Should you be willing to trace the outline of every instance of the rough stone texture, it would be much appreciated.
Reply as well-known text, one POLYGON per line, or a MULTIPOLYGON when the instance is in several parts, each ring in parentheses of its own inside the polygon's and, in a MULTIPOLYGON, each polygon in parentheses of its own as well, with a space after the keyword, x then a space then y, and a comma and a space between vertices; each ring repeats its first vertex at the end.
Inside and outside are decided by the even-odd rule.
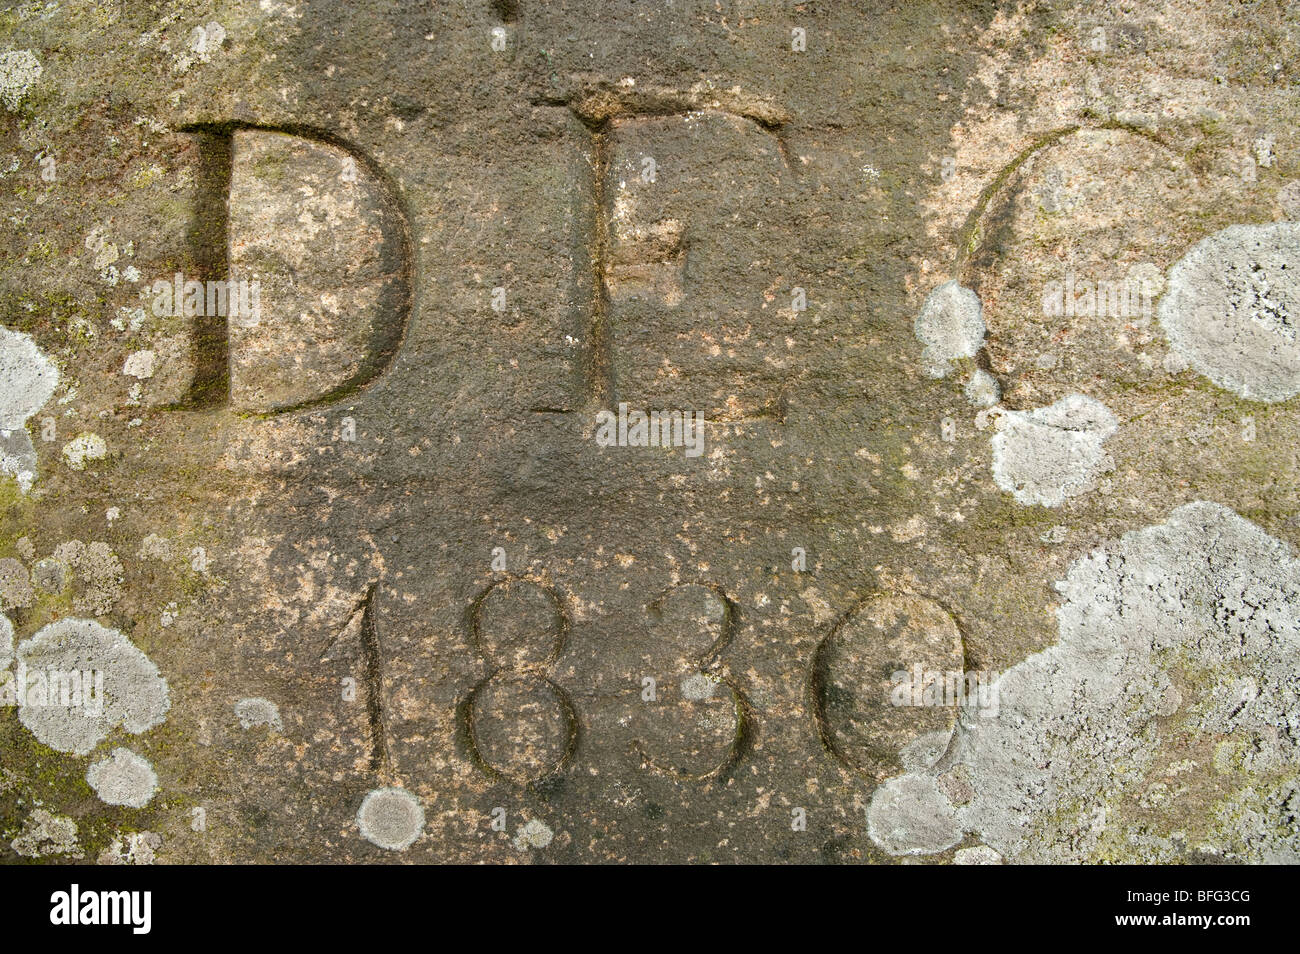
POLYGON ((181 862, 952 862, 983 846, 1011 862, 1045 856, 1122 861, 1290 858, 1294 850, 1294 653, 1272 611, 1292 607, 1289 548, 1300 544, 1300 398, 1214 379, 1163 317, 1166 300, 1203 335, 1196 302, 1246 302, 1251 340, 1280 342, 1268 364, 1242 359, 1234 371, 1284 382, 1288 317, 1272 305, 1299 208, 1298 16, 1293 4, 981 2, 411 2, 59 3, 10 4, 0 18, 0 268, 0 325, 59 371, 52 391, 10 390, 23 421, 0 421, 0 527, 6 586, 16 641, 61 660, 95 624, 160 702, 130 725, 71 738, 0 709, 0 861, 56 842, 88 858, 181 862), (1061 700, 1007 691, 1065 656, 1056 683, 1082 680, 1076 753, 1134 752, 1134 760, 1059 758, 1059 776, 1014 758, 1058 750, 1060 739, 970 727, 948 704, 897 711, 880 696, 898 662, 1004 678, 1001 717, 1049 713, 1061 700), (596 444, 596 413, 619 406, 704 414, 705 451, 596 444), (1100 643, 1082 608, 1141 606, 1139 570, 1165 599, 1118 651, 1135 664, 1134 682, 1100 676, 1069 648, 1100 643), (260 324, 155 309, 154 285, 183 281, 262 280, 260 324), (143 809, 104 806, 85 785, 88 768, 125 743, 156 768, 160 790, 143 809), (934 291, 967 288, 980 305, 940 378, 916 328, 934 291), (368 792, 401 788, 429 813, 402 852, 368 842, 357 817, 368 792), (1244 244, 1185 268, 1199 242, 1273 228, 1264 288, 1215 286, 1244 244), (1030 809, 1031 836, 1007 820, 1034 786, 1055 793, 1058 820, 1030 809), (1192 634, 1246 639, 1211 672, 1201 665, 1192 634), (242 726, 234 705, 273 699, 283 726, 242 726), (981 739, 1016 756, 997 772, 972 748, 981 739), (1088 562, 1096 548, 1132 556, 1127 569, 1088 562), (1163 535, 1206 564, 1167 563, 1163 535), (1217 636, 1203 614, 1238 594, 1217 636))
MULTIPOLYGON (((605 270, 612 380, 594 383, 598 394, 609 393, 636 408, 678 408, 698 411, 708 420, 733 420, 778 413, 784 380, 797 356, 789 333, 806 313, 793 311, 794 282, 791 245, 770 241, 770 223, 793 214, 787 203, 794 184, 777 136, 753 119, 718 110, 692 110, 675 116, 612 119, 607 133, 609 157, 604 184, 608 264, 605 270), (646 159, 654 162, 653 181, 647 181, 646 159)), ((804 293, 816 305, 820 289, 810 281, 804 293)))

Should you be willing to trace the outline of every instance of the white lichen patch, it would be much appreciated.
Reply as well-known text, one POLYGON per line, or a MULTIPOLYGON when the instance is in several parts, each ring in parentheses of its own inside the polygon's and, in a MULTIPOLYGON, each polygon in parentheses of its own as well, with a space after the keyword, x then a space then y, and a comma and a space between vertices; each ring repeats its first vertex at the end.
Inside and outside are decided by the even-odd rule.
POLYGON ((63 447, 62 455, 65 462, 71 469, 79 471, 84 470, 88 462, 104 459, 107 455, 107 446, 104 440, 99 435, 92 433, 84 433, 79 435, 63 447))
POLYGON ((1002 857, 995 851, 987 846, 980 845, 968 848, 960 849, 954 853, 953 864, 960 865, 996 865, 1004 863, 1002 857))
POLYGON ((20 665, 24 665, 29 683, 19 708, 19 720, 44 744, 61 752, 86 755, 118 725, 137 735, 162 723, 170 706, 169 687, 155 664, 120 632, 88 619, 66 618, 47 625, 32 638, 19 644, 17 653, 20 665), (87 700, 83 691, 80 705, 62 705, 62 699, 52 700, 48 692, 36 696, 36 673, 66 673, 102 673, 102 698, 87 700))
POLYGON ((121 597, 125 571, 123 565, 109 545, 102 541, 82 542, 75 539, 60 543, 52 555, 52 563, 42 562, 41 578, 45 577, 47 571, 59 576, 59 567, 74 572, 61 574, 63 581, 59 589, 68 582, 74 583, 73 602, 75 611, 82 616, 93 617, 108 614, 121 597))
POLYGON ((0 473, 14 477, 23 493, 27 493, 36 479, 38 462, 34 446, 28 433, 25 429, 0 430, 0 473))
POLYGON ((7 616, 0 614, 0 670, 7 669, 13 661, 14 655, 14 632, 12 623, 7 616))
POLYGON ((78 844, 78 830, 76 824, 71 818, 56 815, 42 808, 38 808, 25 820, 22 832, 11 842, 11 847, 20 857, 39 858, 55 855, 61 855, 73 858, 81 858, 83 853, 78 844))
POLYGON ((1093 489, 1100 475, 1113 468, 1113 460, 1103 451, 1103 443, 1117 430, 1118 420, 1102 403, 1082 395, 1072 394, 1049 406, 1028 411, 1003 411, 997 418, 992 444, 994 481, 999 488, 1013 494, 1018 503, 1027 505, 1060 506, 1066 499, 1093 489))
POLYGON ((712 698, 717 687, 716 683, 703 673, 693 673, 682 680, 680 689, 683 699, 694 701, 704 701, 712 698))
POLYGON ((152 765, 144 758, 125 748, 115 748, 110 757, 92 764, 87 771, 87 782, 105 804, 135 808, 142 808, 147 805, 157 791, 158 781, 152 765))
POLYGON ((976 407, 985 408, 997 404, 1001 397, 1001 392, 997 380, 986 371, 978 369, 971 374, 964 387, 964 393, 969 403, 976 407))
POLYGON ((196 64, 205 64, 211 62, 212 58, 221 48, 227 37, 227 32, 223 25, 215 20, 195 27, 190 31, 186 48, 180 53, 173 57, 172 67, 175 72, 184 73, 196 64))
POLYGON ((234 711, 242 728, 246 730, 259 726, 265 726, 283 732, 283 726, 278 707, 275 703, 267 699, 258 697, 240 699, 234 706, 234 711))
POLYGON ((425 812, 418 798, 404 789, 391 787, 373 790, 366 795, 357 814, 357 824, 364 838, 379 847, 396 851, 405 850, 421 835, 425 824, 425 812))
POLYGON ((517 850, 525 851, 531 848, 545 848, 551 843, 554 837, 554 831, 539 819, 533 818, 518 828, 512 843, 517 850))
POLYGON ((877 791, 869 810, 869 830, 876 843, 893 854, 931 853, 956 843, 962 832, 975 832, 986 846, 1012 861, 1091 861, 1115 849, 1143 860, 1175 860, 1190 826, 1225 859, 1240 862, 1300 862, 1300 829, 1294 823, 1300 765, 1300 562, 1287 546, 1220 504, 1199 502, 1176 509, 1165 523, 1127 534, 1077 560, 1057 587, 1065 601, 1058 611, 1059 643, 1007 670, 995 684, 1000 706, 995 718, 964 711, 952 748, 939 767, 896 777, 877 791), (1197 778, 1170 755, 1215 744, 1214 791, 1198 801, 1187 784, 1171 783, 1173 766, 1192 783, 1197 778), (1125 812, 1158 800, 1163 814, 1177 816, 1179 831, 1160 834, 1141 813, 1126 821, 1125 812), (969 783, 970 797, 955 805, 938 784, 957 769, 969 783))
POLYGON ((153 560, 168 562, 176 558, 176 549, 170 540, 159 535, 151 533, 144 537, 136 554, 142 559, 153 560))
POLYGON ((29 418, 44 406, 52 396, 58 384, 59 376, 56 366, 38 347, 31 336, 0 327, 0 430, 22 429, 29 418))
POLYGON ((124 361, 123 374, 143 380, 153 377, 155 371, 156 353, 151 350, 144 350, 131 353, 124 361))
POLYGON ((945 377, 951 369, 951 363, 960 359, 974 357, 983 345, 986 329, 982 316, 982 306, 977 294, 953 280, 940 285, 931 292, 914 322, 914 334, 924 347, 922 359, 926 374, 936 378, 945 377))
POLYGON ((16 111, 27 94, 41 76, 43 68, 34 53, 28 50, 13 50, 0 54, 0 100, 9 111, 16 111))
POLYGON ((116 838, 100 854, 96 862, 102 865, 151 865, 155 863, 157 854, 163 843, 162 835, 149 831, 142 832, 127 832, 116 838))
POLYGON ((871 802, 868 817, 868 831, 873 841, 892 855, 909 855, 935 853, 951 847, 961 840, 963 832, 956 818, 954 807, 931 775, 910 772, 889 780, 876 789, 871 802))
POLYGON ((57 387, 59 377, 57 367, 37 346, 32 337, 0 327, 0 474, 7 474, 15 478, 23 492, 29 491, 37 476, 37 456, 30 436, 26 430, 26 422, 49 401, 57 387))
POLYGON ((1247 399, 1268 402, 1284 401, 1300 393, 1300 224, 1287 222, 1264 225, 1233 225, 1198 243, 1170 269, 1167 293, 1159 305, 1159 319, 1174 352, 1215 384, 1247 399))

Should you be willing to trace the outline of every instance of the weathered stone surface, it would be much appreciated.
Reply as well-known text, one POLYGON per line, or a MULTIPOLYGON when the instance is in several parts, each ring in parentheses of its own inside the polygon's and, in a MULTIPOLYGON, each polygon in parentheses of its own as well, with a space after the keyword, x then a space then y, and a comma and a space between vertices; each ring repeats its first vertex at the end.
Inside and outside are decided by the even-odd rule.
POLYGON ((71 723, 68 708, 0 707, 0 860, 407 862, 930 862, 1291 860, 1295 848, 1295 548, 1300 542, 1300 428, 1291 357, 1300 136, 1294 85, 1300 33, 1286 4, 1076 5, 1040 2, 658 4, 637 0, 411 4, 386 0, 152 4, 18 4, 0 25, 0 279, 0 591, 14 638, 0 640, 0 697, 14 689, 18 659, 105 668, 105 717, 71 723), (180 282, 259 281, 261 317, 185 314, 160 299, 180 282), (701 413, 703 447, 627 434, 601 441, 599 411, 701 413), (125 745, 156 774, 158 790, 142 807, 101 802, 86 779, 125 745), (997 716, 925 696, 926 671, 1000 687, 997 716), (895 671, 922 670, 922 706, 894 706, 895 671), (113 701, 120 673, 140 692, 113 701))

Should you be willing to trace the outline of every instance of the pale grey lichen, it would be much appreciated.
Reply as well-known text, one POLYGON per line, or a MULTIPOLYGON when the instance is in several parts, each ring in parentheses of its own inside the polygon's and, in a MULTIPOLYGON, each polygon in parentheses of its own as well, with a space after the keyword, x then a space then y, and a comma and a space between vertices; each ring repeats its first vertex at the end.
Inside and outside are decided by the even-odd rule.
POLYGON ((717 684, 706 675, 702 673, 693 673, 682 680, 680 687, 682 697, 687 700, 700 701, 711 699, 717 688, 717 684))
POLYGON ((125 748, 120 747, 113 750, 110 757, 92 764, 87 771, 87 782, 105 804, 138 808, 146 806, 157 791, 158 781, 152 765, 144 758, 125 748))
POLYGON ((906 771, 918 771, 935 765, 947 749, 951 736, 951 731, 935 731, 921 734, 902 747, 899 752, 899 760, 906 771))
MULTIPOLYGON (((24 608, 30 606, 36 597, 27 568, 17 559, 10 557, 0 558, 0 610, 7 611, 14 608, 24 608)), ((0 647, 0 658, 3 658, 3 651, 0 647)))
POLYGON ((982 316, 982 306, 978 297, 973 291, 952 280, 940 285, 931 292, 914 322, 914 334, 923 346, 922 360, 927 375, 937 378, 945 377, 951 369, 951 363, 959 359, 974 357, 983 345, 986 329, 982 316))
POLYGON ((0 472, 14 477, 23 493, 27 493, 36 479, 38 461, 34 446, 27 431, 24 429, 0 430, 0 472))
POLYGON ((401 788, 391 787, 372 790, 366 795, 357 814, 357 824, 363 836, 378 847, 396 851, 405 850, 421 835, 425 824, 425 813, 419 799, 411 793, 401 788))
POLYGON ((12 623, 7 616, 0 614, 0 670, 7 669, 14 659, 14 632, 12 623))
POLYGON ((10 844, 13 849, 20 857, 37 858, 58 855, 74 858, 80 858, 84 855, 78 843, 78 831, 76 823, 70 818, 56 815, 42 808, 38 808, 25 820, 23 830, 10 844))
POLYGON ((283 732, 283 726, 278 707, 275 703, 267 699, 258 697, 240 699, 234 706, 234 711, 242 728, 247 730, 257 726, 266 726, 283 732))
POLYGON ((35 587, 46 593, 56 594, 62 592, 68 585, 72 577, 71 567, 64 561, 50 556, 39 561, 32 567, 32 581, 35 587))
POLYGON ((65 445, 62 451, 62 455, 66 464, 74 470, 79 471, 86 469, 87 462, 101 460, 107 456, 107 446, 103 438, 92 432, 88 432, 79 435, 65 445))
POLYGON ((964 387, 964 394, 971 405, 982 408, 990 407, 998 403, 1001 397, 1001 390, 995 377, 983 370, 978 369, 971 374, 964 387))
POLYGON ((86 619, 68 618, 51 623, 18 646, 18 659, 27 671, 103 672, 102 707, 33 704, 30 694, 20 701, 19 720, 43 743, 61 752, 86 755, 118 725, 137 735, 163 722, 170 706, 169 689, 157 666, 119 631, 86 619))
POLYGON ((1159 320, 1174 351, 1213 383, 1244 398, 1266 402, 1284 401, 1300 393, 1300 224, 1285 222, 1265 225, 1234 225, 1199 242, 1170 269, 1167 293, 1159 304, 1159 320))
POLYGON ((875 790, 868 813, 868 832, 873 841, 894 856, 935 853, 951 847, 961 840, 963 832, 957 820, 954 806, 938 785, 936 778, 927 774, 910 772, 889 780, 875 790))
POLYGON ((547 825, 539 819, 533 818, 518 828, 512 843, 517 850, 525 851, 531 848, 545 848, 551 843, 554 837, 554 831, 547 825))
POLYGON ((1092 489, 1101 474, 1113 468, 1113 462, 1101 445, 1117 430, 1118 420, 1102 403, 1083 395, 1072 394, 1049 406, 1028 411, 1003 411, 998 417, 992 443, 994 481, 999 488, 1013 494, 1017 502, 1027 505, 1059 506, 1067 499, 1092 489))
POLYGON ((985 845, 980 845, 957 850, 954 854, 952 863, 956 865, 997 865, 1003 863, 1002 855, 985 845))
POLYGON ((28 419, 48 402, 57 387, 59 376, 57 368, 40 350, 30 336, 0 327, 0 430, 23 429, 28 419))
POLYGON ((49 401, 57 387, 59 376, 56 366, 40 350, 30 336, 0 327, 0 472, 14 477, 25 494, 36 478, 37 460, 34 446, 26 428, 26 422, 49 401))
POLYGON ((102 851, 97 860, 100 865, 151 865, 155 863, 157 854, 163 843, 162 835, 149 831, 124 833, 113 840, 111 844, 102 851))
POLYGON ((102 541, 83 542, 78 540, 67 540, 57 546, 52 556, 55 565, 63 565, 75 572, 73 580, 76 584, 73 600, 76 612, 87 617, 107 614, 121 597, 125 569, 110 546, 102 541))
POLYGON ((31 50, 12 50, 0 54, 0 100, 10 112, 16 111, 31 88, 39 80, 44 68, 31 50))
POLYGON ((1127 826, 1120 818, 1127 805, 1179 799, 1181 826, 1201 819, 1211 851, 1238 862, 1300 861, 1300 827, 1294 822, 1300 757, 1300 562, 1287 546, 1220 504, 1199 502, 1176 509, 1165 523, 1127 534, 1077 560, 1057 587, 1065 600, 1058 610, 1059 643, 1007 670, 996 683, 1001 711, 992 719, 964 710, 951 749, 934 769, 897 776, 879 789, 869 808, 869 832, 878 845, 895 854, 939 852, 963 832, 976 832, 988 847, 1015 861, 1081 861, 1118 849, 1126 860, 1167 860, 1176 857, 1181 833, 1157 834, 1141 816, 1127 826), (1222 775, 1213 788, 1237 786, 1223 802, 1196 801, 1187 788, 1169 784, 1174 772, 1222 775), (1221 740, 1214 764, 1173 766, 1169 751, 1188 752, 1199 740, 1221 740), (970 799, 956 806, 935 782, 958 768, 969 782, 970 799))

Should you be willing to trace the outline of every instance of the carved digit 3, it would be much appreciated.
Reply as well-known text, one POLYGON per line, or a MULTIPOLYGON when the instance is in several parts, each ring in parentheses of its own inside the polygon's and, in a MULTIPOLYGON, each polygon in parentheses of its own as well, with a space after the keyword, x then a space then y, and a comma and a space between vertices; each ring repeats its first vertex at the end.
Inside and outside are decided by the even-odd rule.
POLYGON ((562 600, 554 590, 524 580, 504 580, 491 585, 470 605, 469 624, 472 642, 493 671, 473 688, 462 703, 463 723, 473 755, 483 770, 521 785, 531 784, 556 773, 570 762, 577 748, 579 724, 574 708, 566 692, 545 675, 563 653, 569 625, 562 600))
POLYGON ((630 746, 645 768, 678 778, 699 781, 721 776, 733 766, 746 748, 749 731, 748 702, 739 687, 720 671, 720 656, 732 639, 736 623, 736 606, 719 586, 693 583, 673 586, 647 607, 650 622, 645 675, 655 680, 653 694, 643 691, 632 721, 636 737, 630 746))

